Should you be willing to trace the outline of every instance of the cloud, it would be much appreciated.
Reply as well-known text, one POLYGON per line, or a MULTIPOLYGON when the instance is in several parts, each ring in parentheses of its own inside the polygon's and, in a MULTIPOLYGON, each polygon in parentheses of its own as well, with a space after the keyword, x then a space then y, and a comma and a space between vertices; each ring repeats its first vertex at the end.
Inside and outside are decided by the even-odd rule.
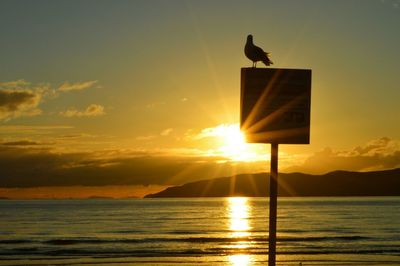
POLYGON ((221 124, 214 127, 205 128, 201 130, 201 132, 194 136, 192 137, 195 139, 202 139, 212 137, 225 137, 228 131, 229 132, 240 132, 240 128, 238 123, 234 124, 221 124))
POLYGON ((299 171, 311 173, 323 173, 335 170, 366 171, 387 169, 400 167, 400 142, 386 137, 373 140, 362 146, 358 146, 349 150, 336 151, 328 147, 321 151, 315 153, 306 159, 302 165, 293 167, 286 169, 289 171, 299 171))
POLYGON ((89 117, 100 116, 105 114, 104 108, 102 105, 94 104, 90 104, 85 110, 81 111, 78 110, 73 107, 72 107, 67 110, 63 112, 60 112, 60 115, 67 117, 89 117))
POLYGON ((30 83, 22 79, 13 81, 5 82, 0 82, 0 88, 7 88, 11 89, 20 88, 24 88, 30 85, 30 83))
POLYGON ((158 134, 160 135, 154 135, 156 134, 151 135, 137 136, 135 139, 139 141, 148 141, 153 140, 159 137, 160 136, 165 137, 170 135, 173 130, 173 128, 168 128, 163 130, 158 134))
POLYGON ((63 92, 72 91, 77 91, 87 89, 92 87, 99 81, 95 80, 92 80, 94 81, 77 82, 73 83, 65 82, 58 87, 57 91, 63 92))
POLYGON ((170 135, 170 133, 174 130, 171 128, 166 128, 168 129, 164 129, 160 134, 162 136, 166 136, 170 135))
POLYGON ((136 140, 143 141, 143 140, 146 141, 151 140, 156 138, 156 136, 154 135, 148 135, 146 136, 140 136, 136 137, 136 140))
MULTIPOLYGON (((72 83, 65 82, 56 89, 52 89, 49 83, 43 83, 35 85, 31 85, 31 83, 21 79, 19 80, 4 82, 0 82, 0 121, 5 121, 19 117, 28 116, 34 116, 42 114, 42 110, 38 106, 46 100, 57 98, 62 92, 83 90, 94 86, 98 81, 98 80, 72 83)), ((96 105, 92 104, 85 111, 78 111, 74 109, 69 110, 63 113, 66 116, 96 116, 104 114, 104 107, 100 105, 96 105)))
POLYGON ((38 107, 42 100, 43 90, 25 89, 17 89, 15 88, 3 89, 2 90, 0 86, 0 120, 7 120, 18 117, 23 116, 33 116, 41 114, 43 112, 38 107))
POLYGON ((394 153, 399 150, 400 150, 400 144, 399 142, 386 137, 381 137, 383 138, 373 140, 368 142, 366 145, 362 146, 358 146, 348 153, 349 156, 355 155, 356 156, 369 156, 380 155, 385 156, 390 155, 394 153))
POLYGON ((47 135, 56 132, 74 129, 74 127, 65 125, 44 125, 46 126, 40 125, 0 125, 0 134, 13 135, 24 135, 31 136, 32 134, 39 135, 47 135))
MULTIPOLYGON (((156 151, 134 150, 111 150, 93 151, 89 150, 80 152, 57 149, 54 145, 43 149, 43 145, 36 145, 20 140, 5 142, 0 147, 0 187, 40 187, 63 186, 105 186, 113 185, 117 186, 132 185, 177 185, 198 180, 244 173, 254 173, 268 170, 266 162, 245 162, 231 161, 222 156, 204 156, 202 151, 188 149, 183 151, 161 150, 156 151)), ((364 145, 348 150, 337 151, 327 148, 308 157, 302 165, 288 169, 281 169, 286 172, 291 171, 299 171, 311 173, 318 173, 336 170, 355 170, 362 171, 387 169, 400 167, 400 142, 387 138, 381 138, 369 142, 364 145)))
POLYGON ((251 165, 242 165, 227 163, 217 163, 222 158, 191 155, 181 156, 160 152, 113 150, 92 152, 59 152, 32 147, 8 146, 0 145, 0 187, 35 187, 58 186, 94 186, 117 185, 175 185, 197 180, 230 175, 237 173, 250 172, 251 165))
POLYGON ((26 140, 21 140, 17 141, 12 141, 0 143, 1 145, 12 146, 25 146, 40 145, 40 143, 38 142, 26 140))

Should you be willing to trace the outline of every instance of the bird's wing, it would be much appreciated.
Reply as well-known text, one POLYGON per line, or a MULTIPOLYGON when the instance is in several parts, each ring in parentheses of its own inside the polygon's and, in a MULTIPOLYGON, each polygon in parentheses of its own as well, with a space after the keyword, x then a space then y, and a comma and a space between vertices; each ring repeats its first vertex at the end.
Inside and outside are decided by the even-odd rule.
POLYGON ((259 47, 254 45, 254 49, 253 47, 255 53, 258 54, 264 54, 265 53, 262 48, 259 47))

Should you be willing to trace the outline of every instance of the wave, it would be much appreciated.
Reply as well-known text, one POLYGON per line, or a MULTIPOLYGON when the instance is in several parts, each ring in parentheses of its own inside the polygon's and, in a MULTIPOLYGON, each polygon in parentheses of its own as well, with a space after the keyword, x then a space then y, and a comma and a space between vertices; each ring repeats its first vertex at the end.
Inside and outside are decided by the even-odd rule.
MULTIPOLYGON (((242 254, 255 255, 264 255, 268 253, 268 237, 256 236, 234 237, 215 237, 201 236, 197 237, 183 236, 178 233, 178 237, 121 238, 64 238, 42 239, 0 239, 0 256, 48 256, 52 257, 59 256, 75 256, 80 257, 99 256, 107 258, 126 257, 156 257, 222 255, 242 254)), ((383 243, 379 246, 379 239, 358 235, 322 236, 278 237, 278 249, 277 254, 288 255, 301 255, 348 254, 363 255, 368 254, 372 255, 385 254, 400 256, 400 243, 383 243)), ((178 231, 183 234, 183 231, 178 231)))
POLYGON ((1 241, 0 239, 0 244, 26 244, 34 242, 35 241, 24 239, 2 239, 1 241))
MULTIPOLYGON (((153 238, 117 238, 119 239, 111 238, 63 238, 44 240, 20 239, 6 239, 0 240, 0 244, 5 244, 15 245, 19 244, 40 243, 50 245, 64 245, 87 244, 115 244, 119 243, 124 244, 151 243, 179 242, 202 243, 212 243, 219 242, 223 243, 252 242, 268 242, 268 237, 259 237, 248 236, 244 237, 168 237, 161 238, 159 237, 153 238)), ((334 236, 318 237, 314 236, 300 237, 278 237, 276 242, 316 242, 339 241, 352 241, 369 240, 373 238, 357 235, 353 235, 351 236, 334 236)), ((175 234, 192 234, 187 231, 185 232, 175 232, 175 234)))
MULTIPOLYGON (((125 257, 160 257, 214 255, 233 255, 237 254, 258 255, 264 255, 268 254, 267 248, 217 248, 203 249, 199 248, 185 249, 150 249, 146 248, 140 249, 123 249, 111 248, 107 249, 102 247, 94 249, 74 248, 65 248, 49 250, 38 248, 27 248, 4 250, 0 251, 0 255, 5 256, 9 256, 22 255, 27 256, 31 255, 52 256, 73 256, 82 257, 93 256, 106 258, 125 257)), ((383 254, 400 256, 400 250, 397 248, 389 248, 377 250, 375 249, 322 249, 316 248, 314 249, 282 250, 284 251, 277 250, 277 255, 333 255, 337 254, 356 255, 372 255, 383 254)))

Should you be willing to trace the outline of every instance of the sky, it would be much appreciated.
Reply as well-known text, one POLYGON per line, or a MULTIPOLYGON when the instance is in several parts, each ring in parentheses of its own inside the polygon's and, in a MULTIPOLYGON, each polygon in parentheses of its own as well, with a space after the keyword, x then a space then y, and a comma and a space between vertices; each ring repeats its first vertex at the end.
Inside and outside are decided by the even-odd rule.
POLYGON ((400 0, 338 1, 111 1, 43 1, 1 0, 0 5, 0 197, 83 197, 101 194, 115 197, 140 196, 170 186, 197 180, 248 172, 269 171, 269 144, 244 144, 239 131, 240 85, 240 68, 252 66, 243 53, 246 36, 252 33, 256 45, 271 53, 272 67, 312 69, 311 132, 309 145, 279 145, 279 170, 285 172, 299 171, 318 174, 336 170, 369 171, 400 167, 400 95, 399 80, 400 58, 400 0))

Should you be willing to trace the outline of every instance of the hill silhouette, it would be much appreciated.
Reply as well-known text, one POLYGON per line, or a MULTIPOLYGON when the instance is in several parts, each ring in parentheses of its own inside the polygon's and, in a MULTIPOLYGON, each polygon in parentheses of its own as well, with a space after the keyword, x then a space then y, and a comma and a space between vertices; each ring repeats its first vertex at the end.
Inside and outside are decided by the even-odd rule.
MULTIPOLYGON (((313 175, 301 173, 279 173, 279 181, 278 196, 400 196, 400 168, 390 170, 367 172, 336 171, 321 175, 313 175)), ((170 187, 158 193, 146 195, 145 198, 170 197, 220 197, 237 196, 260 197, 269 196, 269 173, 259 173, 255 174, 242 174, 234 176, 217 178, 188 183, 180 186, 170 187)))

